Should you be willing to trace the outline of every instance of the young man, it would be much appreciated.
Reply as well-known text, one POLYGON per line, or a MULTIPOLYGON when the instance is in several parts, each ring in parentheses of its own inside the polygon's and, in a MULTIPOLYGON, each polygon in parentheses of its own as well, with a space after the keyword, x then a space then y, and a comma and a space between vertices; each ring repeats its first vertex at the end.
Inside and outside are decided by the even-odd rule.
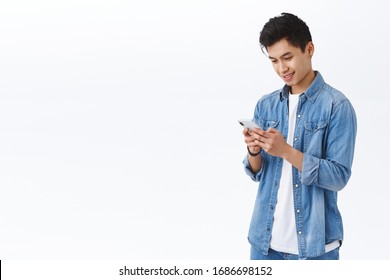
POLYGON ((256 199, 248 237, 251 247, 251 259, 339 259, 339 251, 343 238, 343 226, 341 216, 337 206, 337 192, 345 187, 350 177, 353 158, 357 126, 355 113, 352 105, 343 94, 326 83, 320 73, 312 68, 312 59, 314 47, 309 29, 305 22, 296 16, 288 13, 270 19, 264 26, 260 34, 260 42, 263 53, 265 49, 275 71, 285 84, 283 88, 262 97, 255 108, 253 121, 261 128, 244 129, 243 133, 248 152, 243 161, 246 173, 255 181, 259 182, 258 193, 256 199))

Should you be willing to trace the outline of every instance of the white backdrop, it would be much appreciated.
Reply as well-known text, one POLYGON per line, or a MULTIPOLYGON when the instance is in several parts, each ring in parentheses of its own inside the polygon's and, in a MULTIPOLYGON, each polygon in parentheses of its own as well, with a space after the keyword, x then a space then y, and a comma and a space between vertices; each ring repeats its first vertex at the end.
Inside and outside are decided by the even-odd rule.
POLYGON ((283 86, 267 59, 261 52, 258 43, 259 30, 268 19, 283 12, 294 12, 309 24, 316 48, 313 64, 323 75, 327 82, 345 93, 353 103, 358 116, 358 136, 352 177, 347 187, 339 193, 339 202, 345 225, 345 241, 341 251, 341 259, 386 259, 390 250, 389 203, 389 180, 388 115, 389 96, 387 81, 390 54, 388 14, 385 1, 267 1, 81 0, 54 1, 46 0, 2 0, 0 7, 0 259, 249 259, 249 247, 246 238, 257 187, 244 173, 241 163, 246 151, 237 118, 251 117, 257 100, 263 95, 283 86))

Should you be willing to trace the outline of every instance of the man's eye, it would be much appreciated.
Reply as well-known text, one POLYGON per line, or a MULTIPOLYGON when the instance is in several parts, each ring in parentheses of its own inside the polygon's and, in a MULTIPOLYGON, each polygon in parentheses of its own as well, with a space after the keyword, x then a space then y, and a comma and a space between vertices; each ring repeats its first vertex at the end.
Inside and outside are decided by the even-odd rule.
POLYGON ((285 60, 289 60, 288 61, 292 59, 292 57, 285 57, 285 60))

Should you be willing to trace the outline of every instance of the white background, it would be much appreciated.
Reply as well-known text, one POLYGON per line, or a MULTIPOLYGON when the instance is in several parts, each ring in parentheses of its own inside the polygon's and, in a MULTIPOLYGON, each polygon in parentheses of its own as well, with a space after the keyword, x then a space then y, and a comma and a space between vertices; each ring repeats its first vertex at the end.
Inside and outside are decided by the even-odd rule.
POLYGON ((358 135, 352 179, 339 195, 339 203, 344 219, 345 241, 341 251, 341 259, 386 259, 390 250, 389 203, 389 175, 388 75, 390 56, 388 10, 384 1, 265 1, 83 0, 51 1, 6 0, 0 2, 0 259, 249 259, 249 247, 246 238, 257 187, 244 173, 242 163, 246 150, 237 118, 251 118, 257 99, 283 85, 259 47, 258 36, 264 22, 282 12, 294 12, 309 25, 316 49, 313 64, 329 84, 344 92, 354 105, 358 119, 358 135))

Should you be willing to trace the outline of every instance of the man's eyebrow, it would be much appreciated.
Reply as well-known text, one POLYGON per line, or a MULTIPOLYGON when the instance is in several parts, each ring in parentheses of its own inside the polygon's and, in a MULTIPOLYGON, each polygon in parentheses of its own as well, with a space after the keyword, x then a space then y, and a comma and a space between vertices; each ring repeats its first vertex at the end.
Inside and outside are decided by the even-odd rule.
MULTIPOLYGON (((293 53, 291 52, 287 52, 285 53, 279 57, 284 57, 289 55, 293 55, 293 53)), ((269 59, 276 59, 276 58, 269 56, 268 55, 269 59)))

